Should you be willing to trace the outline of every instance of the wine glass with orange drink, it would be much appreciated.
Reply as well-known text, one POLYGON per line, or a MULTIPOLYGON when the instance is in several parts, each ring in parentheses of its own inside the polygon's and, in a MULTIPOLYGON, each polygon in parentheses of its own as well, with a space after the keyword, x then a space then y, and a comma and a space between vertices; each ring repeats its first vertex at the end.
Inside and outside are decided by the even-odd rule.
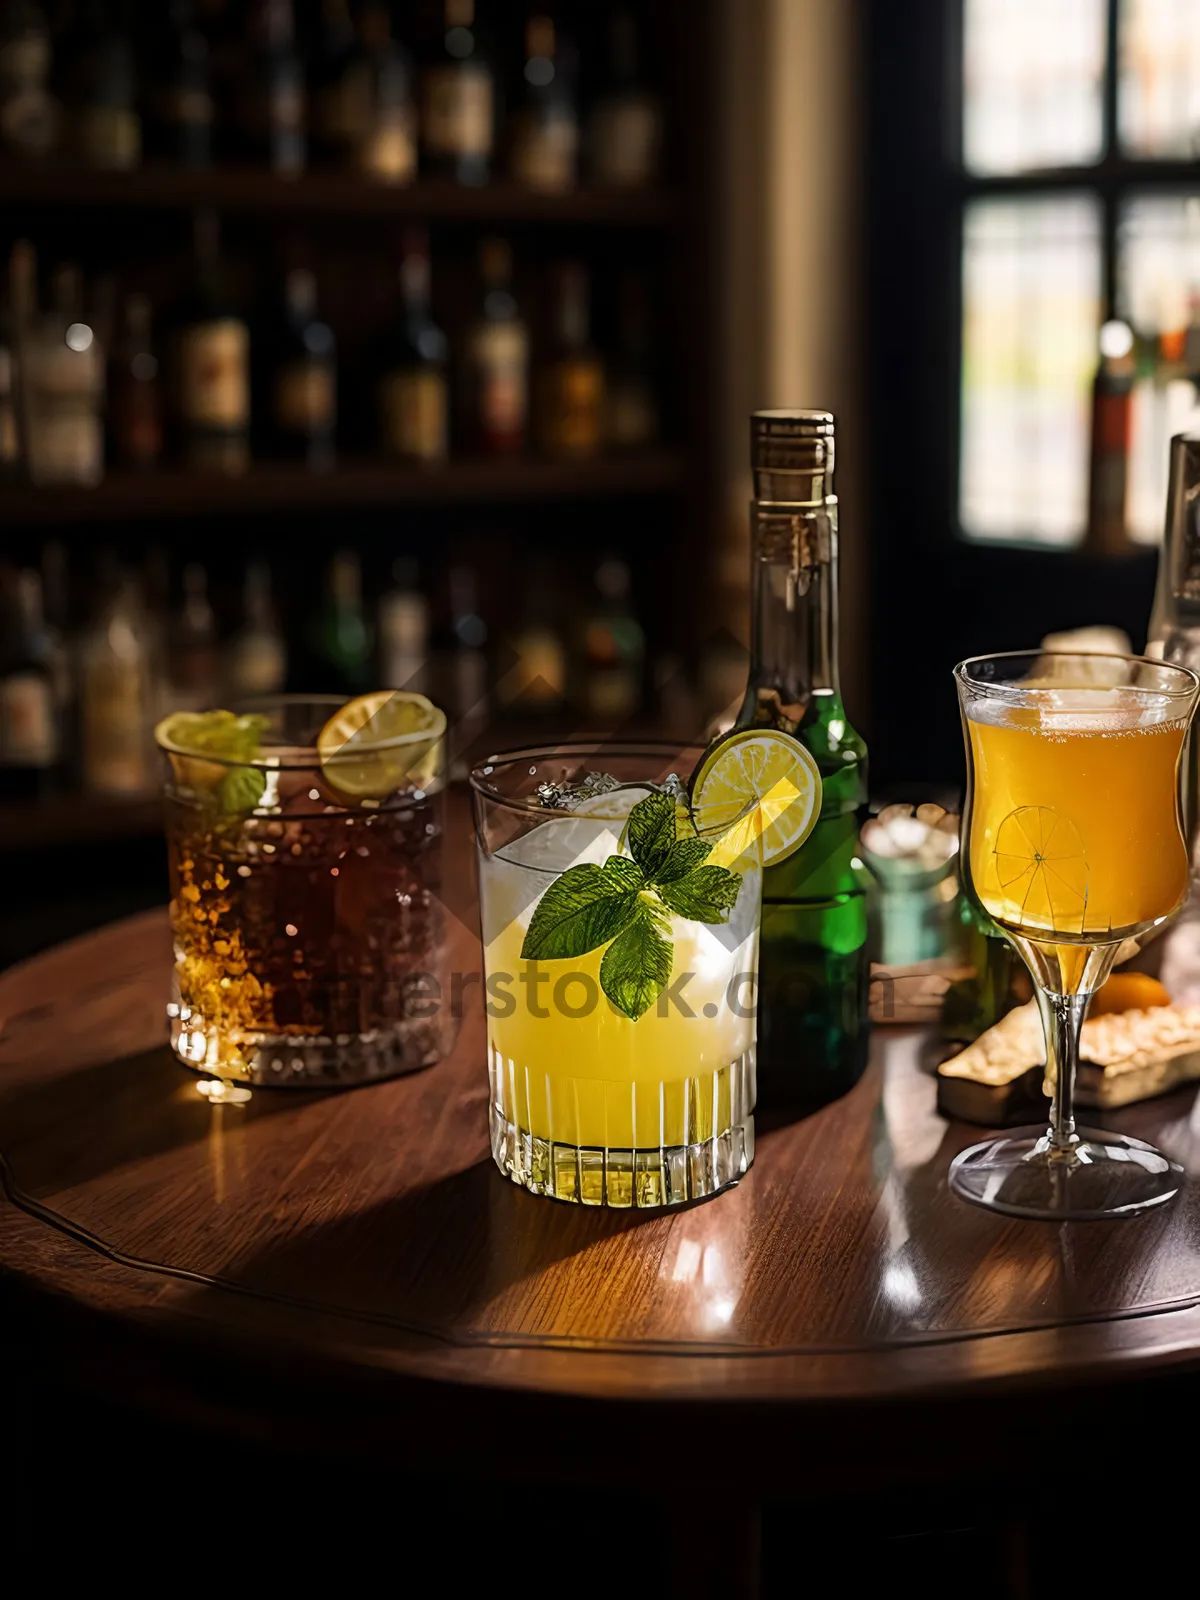
POLYGON ((1031 972, 1046 1035, 1048 1074, 1054 1086, 1050 1125, 987 1140, 962 1152, 951 1165, 950 1186, 962 1198, 1005 1214, 1058 1220, 1132 1215, 1167 1201, 1177 1192, 1183 1171, 1163 1153, 1135 1137, 1075 1127, 1073 1097, 1080 1032, 1089 1000, 1109 975, 1121 944, 1162 924, 1181 906, 1190 882, 1181 793, 1182 753, 1200 689, 1200 680, 1187 668, 1137 658, 1033 652, 992 655, 963 662, 954 669, 966 742, 968 777, 961 858, 966 887, 1021 955, 1031 972))

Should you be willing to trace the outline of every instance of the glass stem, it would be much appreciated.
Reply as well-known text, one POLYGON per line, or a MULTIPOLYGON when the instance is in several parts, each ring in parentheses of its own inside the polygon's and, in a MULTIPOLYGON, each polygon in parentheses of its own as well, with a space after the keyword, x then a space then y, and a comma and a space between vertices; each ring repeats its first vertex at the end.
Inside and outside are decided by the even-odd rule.
POLYGON ((1081 1028, 1091 993, 1056 994, 1038 986, 1037 997, 1045 1034, 1048 1067, 1053 1077, 1054 1087, 1049 1134, 1051 1150, 1068 1154, 1078 1142, 1074 1116, 1074 1093, 1081 1028))

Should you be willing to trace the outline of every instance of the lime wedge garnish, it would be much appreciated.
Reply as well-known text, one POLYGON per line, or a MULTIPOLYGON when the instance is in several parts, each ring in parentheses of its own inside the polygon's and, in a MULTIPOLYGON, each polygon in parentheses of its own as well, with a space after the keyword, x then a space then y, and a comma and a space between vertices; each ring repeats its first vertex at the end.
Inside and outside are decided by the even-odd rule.
POLYGON ((269 725, 269 718, 260 714, 237 715, 229 710, 215 710, 201 713, 181 712, 172 713, 160 721, 155 730, 155 737, 160 745, 190 754, 213 756, 230 762, 250 762, 258 755, 262 736, 269 725))

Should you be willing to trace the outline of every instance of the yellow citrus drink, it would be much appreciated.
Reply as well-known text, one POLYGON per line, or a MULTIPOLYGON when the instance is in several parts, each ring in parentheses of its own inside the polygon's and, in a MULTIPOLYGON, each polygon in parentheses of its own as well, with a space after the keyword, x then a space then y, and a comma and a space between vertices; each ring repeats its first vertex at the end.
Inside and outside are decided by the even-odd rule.
POLYGON ((1094 944, 1113 942, 1161 921, 1177 908, 1187 888, 1188 866, 1178 802, 1178 770, 1187 724, 1173 698, 1131 688, 1040 688, 1036 704, 980 700, 968 709, 967 724, 974 769, 968 846, 970 874, 975 892, 987 912, 1002 926, 1037 941, 1094 944))
POLYGON ((1089 1002, 1110 973, 1126 939, 1144 935, 1175 912, 1188 892, 1189 860, 1183 832, 1180 784, 1183 751, 1200 683, 1190 670, 1143 658, 1075 652, 1006 652, 961 662, 954 672, 967 740, 969 776, 964 817, 964 886, 1000 926, 1029 969, 1044 1030, 1046 1083, 1052 1097, 1048 1126, 1023 1128, 960 1150, 950 1165, 950 1189, 960 1198, 1002 1215, 1058 1221, 1129 1216, 1163 1204, 1178 1192, 1184 1169, 1140 1138, 1076 1125, 1074 1102, 1081 1033, 1089 1002))
MULTIPOLYGON (((625 821, 609 805, 607 815, 552 815, 498 850, 479 856, 494 1154, 502 1167, 533 1191, 598 1205, 662 1205, 714 1191, 744 1172, 752 1155, 754 1011, 761 876, 756 860, 742 859, 734 873, 717 864, 719 852, 699 838, 643 848, 640 867, 632 856, 625 821), (625 931, 583 949, 610 929, 573 937, 571 891, 603 891, 608 873, 618 907, 612 926, 625 931), (717 910, 694 898, 710 889, 725 896, 717 910), (619 958, 627 945, 634 954, 622 973, 619 958), (575 948, 578 954, 529 954, 575 948)), ((607 901, 584 904, 578 916, 607 915, 607 901)))

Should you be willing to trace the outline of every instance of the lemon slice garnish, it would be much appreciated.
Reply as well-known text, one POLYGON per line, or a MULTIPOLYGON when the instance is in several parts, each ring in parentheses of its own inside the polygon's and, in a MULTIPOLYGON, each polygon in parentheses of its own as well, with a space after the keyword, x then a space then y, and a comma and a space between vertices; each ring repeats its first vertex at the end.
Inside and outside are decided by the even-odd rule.
POLYGON ((1048 807, 1023 805, 1006 815, 998 827, 993 851, 997 881, 1005 903, 1001 915, 1006 921, 1056 932, 1082 934, 1088 894, 1088 861, 1075 823, 1048 807))
POLYGON ((358 799, 384 799, 400 787, 426 788, 439 776, 442 762, 442 741, 446 728, 446 715, 423 695, 411 692, 384 690, 358 697, 340 708, 321 729, 316 742, 324 778, 340 793, 358 799))
POLYGON ((742 729, 721 740, 701 762, 692 784, 692 801, 696 824, 706 837, 715 832, 721 835, 708 859, 713 865, 729 865, 752 848, 766 867, 786 859, 802 845, 816 823, 821 807, 822 781, 816 760, 798 740, 775 729, 742 729))

